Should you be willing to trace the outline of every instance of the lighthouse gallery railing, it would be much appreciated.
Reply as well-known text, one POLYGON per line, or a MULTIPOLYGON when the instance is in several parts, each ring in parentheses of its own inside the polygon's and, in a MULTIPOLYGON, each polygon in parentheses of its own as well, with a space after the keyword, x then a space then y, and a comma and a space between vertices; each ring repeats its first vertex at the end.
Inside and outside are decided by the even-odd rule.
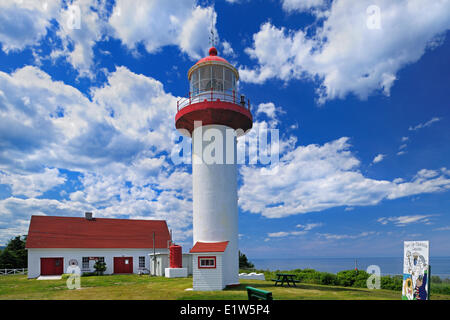
POLYGON ((220 101, 229 102, 250 110, 250 102, 248 98, 246 103, 244 96, 239 95, 236 91, 225 91, 215 90, 211 89, 211 90, 202 91, 198 92, 189 92, 189 96, 181 99, 177 101, 177 112, 184 108, 192 104, 198 103, 206 101, 220 101))

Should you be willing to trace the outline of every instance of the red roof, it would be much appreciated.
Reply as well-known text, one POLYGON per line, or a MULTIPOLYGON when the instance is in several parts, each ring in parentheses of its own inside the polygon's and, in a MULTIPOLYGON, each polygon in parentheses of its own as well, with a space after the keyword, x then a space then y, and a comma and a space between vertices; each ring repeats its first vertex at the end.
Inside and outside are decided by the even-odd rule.
POLYGON ((199 60, 196 64, 198 64, 209 61, 217 61, 224 62, 229 64, 229 62, 225 59, 221 57, 217 56, 217 49, 213 47, 212 46, 209 50, 209 56, 203 58, 199 60))
POLYGON ((26 245, 27 248, 153 248, 153 232, 155 232, 155 248, 166 248, 170 239, 170 234, 165 220, 141 220, 96 218, 89 220, 84 218, 76 217, 40 216, 32 216, 31 218, 26 245))
POLYGON ((225 251, 228 244, 228 240, 223 242, 207 242, 209 243, 201 242, 196 242, 194 246, 190 251, 190 253, 195 253, 216 252, 223 252, 225 251))

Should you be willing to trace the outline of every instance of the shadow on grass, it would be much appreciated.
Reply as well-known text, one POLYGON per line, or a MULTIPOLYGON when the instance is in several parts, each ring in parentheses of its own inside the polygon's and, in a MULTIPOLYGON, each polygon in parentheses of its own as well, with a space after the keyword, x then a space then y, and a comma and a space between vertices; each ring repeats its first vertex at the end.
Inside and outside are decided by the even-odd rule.
POLYGON ((350 292, 361 292, 361 289, 364 289, 362 288, 340 287, 332 286, 320 286, 311 284, 302 283, 298 284, 297 283, 297 288, 299 288, 309 290, 331 291, 350 292))
POLYGON ((246 291, 246 286, 257 288, 261 288, 264 290, 270 291, 272 287, 273 288, 281 288, 279 289, 286 288, 293 289, 314 290, 326 291, 351 292, 361 292, 361 290, 357 288, 344 287, 328 286, 322 286, 311 284, 303 283, 299 283, 294 286, 286 286, 288 285, 280 286, 281 285, 276 286, 273 284, 268 282, 267 284, 261 283, 242 283, 238 286, 232 287, 228 287, 223 291, 246 291))

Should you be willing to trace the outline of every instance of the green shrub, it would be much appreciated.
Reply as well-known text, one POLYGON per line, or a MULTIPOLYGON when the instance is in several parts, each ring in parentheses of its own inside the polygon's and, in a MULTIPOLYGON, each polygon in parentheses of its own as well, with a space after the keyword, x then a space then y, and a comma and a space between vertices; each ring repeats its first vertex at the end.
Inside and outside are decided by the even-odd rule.
POLYGON ((431 283, 430 288, 430 293, 433 294, 443 294, 450 295, 450 284, 448 283, 431 283))
MULTIPOLYGON (((294 274, 296 279, 302 283, 306 283, 326 285, 334 285, 352 287, 367 288, 367 279, 369 278, 370 274, 363 270, 347 270, 341 271, 336 274, 324 272, 320 272, 312 269, 293 269, 295 270, 284 271, 278 270, 274 271, 266 270, 255 270, 255 272, 264 273, 266 280, 276 279, 276 273, 287 273, 294 274)), ((403 279, 403 275, 397 275, 391 276, 387 275, 380 278, 380 285, 381 289, 400 291, 402 290, 403 279)), ((431 281, 430 292, 436 294, 446 294, 450 295, 450 279, 446 278, 442 279, 436 276, 432 276, 431 281)))
POLYGON ((325 285, 335 285, 337 282, 337 277, 336 275, 331 273, 321 272, 320 275, 320 284, 325 285))
POLYGON ((431 283, 437 283, 439 284, 443 282, 441 278, 438 276, 433 276, 432 274, 431 279, 431 283))
POLYGON ((103 275, 103 274, 106 270, 106 263, 99 260, 96 260, 95 264, 94 265, 95 273, 98 275, 103 275))
POLYGON ((402 286, 403 278, 402 276, 382 276, 380 280, 381 284, 381 288, 384 289, 400 291, 402 290, 402 286))
POLYGON ((365 271, 361 270, 345 270, 337 273, 337 284, 342 286, 351 287, 358 287, 362 288, 367 287, 367 279, 368 279, 370 275, 365 271))

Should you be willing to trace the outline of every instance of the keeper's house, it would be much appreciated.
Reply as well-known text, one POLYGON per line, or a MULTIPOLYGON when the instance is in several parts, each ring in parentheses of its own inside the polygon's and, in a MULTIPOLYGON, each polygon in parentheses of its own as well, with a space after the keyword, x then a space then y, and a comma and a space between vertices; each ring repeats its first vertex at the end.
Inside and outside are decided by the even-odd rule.
POLYGON ((41 275, 59 275, 64 273, 70 265, 78 265, 82 272, 92 272, 96 260, 104 261, 107 268, 105 274, 137 273, 141 270, 150 270, 150 253, 168 253, 168 247, 170 239, 170 235, 166 221, 160 220, 140 220, 97 218, 93 218, 91 213, 87 212, 84 217, 32 216, 30 223, 26 245, 28 252, 28 278, 35 278, 41 275), (153 236, 155 240, 155 247, 153 241, 153 236))

